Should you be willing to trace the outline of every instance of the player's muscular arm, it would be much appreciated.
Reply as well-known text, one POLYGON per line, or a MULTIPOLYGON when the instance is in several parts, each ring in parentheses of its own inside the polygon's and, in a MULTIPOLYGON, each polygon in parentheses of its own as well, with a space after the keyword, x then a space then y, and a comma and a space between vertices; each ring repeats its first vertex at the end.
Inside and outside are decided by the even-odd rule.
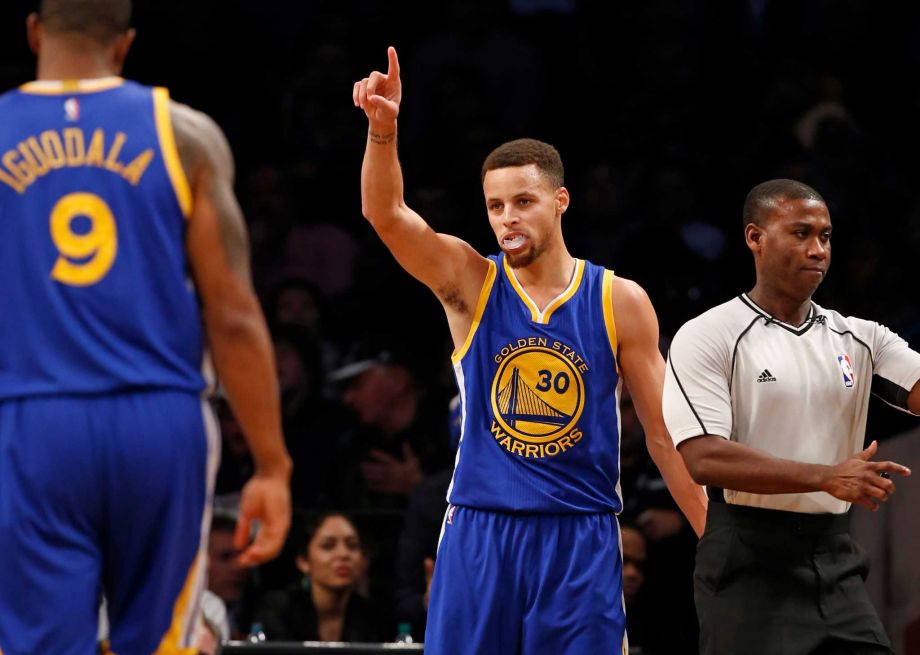
POLYGON ((401 96, 398 59, 394 48, 388 50, 389 64, 387 73, 374 72, 353 86, 353 103, 364 111, 368 119, 369 128, 361 174, 362 212, 404 269, 432 290, 440 299, 446 310, 455 344, 460 345, 465 339, 481 288, 488 270, 488 261, 462 240, 436 232, 414 211, 405 204, 403 178, 397 152, 397 118, 401 96))
POLYGON ((277 379, 270 336, 251 282, 248 243, 243 217, 233 191, 234 164, 229 146, 217 125, 208 117, 185 106, 172 104, 171 115, 181 160, 191 187, 193 203, 187 234, 187 251, 198 291, 202 300, 205 328, 219 377, 253 454, 256 472, 243 494, 237 546, 243 546, 251 519, 260 518, 263 524, 257 539, 241 556, 243 563, 257 563, 273 556, 280 550, 290 521, 289 483, 291 463, 282 437, 277 379))
POLYGON ((858 454, 835 465, 812 464, 778 458, 758 449, 713 435, 704 435, 681 442, 678 448, 695 480, 701 484, 760 494, 800 493, 824 491, 840 499, 862 505, 873 510, 877 509, 877 503, 886 500, 895 490, 894 482, 879 475, 883 472, 910 475, 910 469, 890 461, 869 461, 878 448, 875 442, 858 454))
POLYGON ((675 448, 664 422, 661 403, 665 366, 658 347, 659 331, 657 317, 651 303, 643 289, 633 282, 620 278, 614 278, 612 292, 618 344, 618 362, 645 433, 648 451, 663 477, 669 490, 697 534, 702 535, 705 524, 707 501, 703 490, 690 476, 682 459, 675 448))

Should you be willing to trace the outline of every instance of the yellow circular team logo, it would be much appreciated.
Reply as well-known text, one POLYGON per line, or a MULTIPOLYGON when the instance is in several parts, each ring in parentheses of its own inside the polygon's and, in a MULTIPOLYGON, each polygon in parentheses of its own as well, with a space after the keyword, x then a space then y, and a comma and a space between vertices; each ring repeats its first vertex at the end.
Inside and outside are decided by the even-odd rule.
POLYGON ((538 346, 519 349, 503 358, 493 381, 491 396, 492 406, 496 422, 509 435, 528 444, 545 444, 564 437, 570 433, 581 415, 584 404, 584 383, 580 372, 574 364, 558 350, 538 346))

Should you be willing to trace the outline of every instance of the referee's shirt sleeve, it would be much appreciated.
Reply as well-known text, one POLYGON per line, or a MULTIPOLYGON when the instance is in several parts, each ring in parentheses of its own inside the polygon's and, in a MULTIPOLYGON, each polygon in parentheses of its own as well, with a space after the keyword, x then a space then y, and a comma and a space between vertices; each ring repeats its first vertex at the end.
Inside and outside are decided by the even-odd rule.
POLYGON ((687 323, 677 332, 670 346, 666 367, 662 402, 664 419, 675 446, 688 439, 703 435, 714 435, 729 439, 732 431, 732 412, 730 386, 731 353, 717 326, 707 324, 700 317, 687 323))
POLYGON ((900 410, 910 413, 907 407, 907 398, 911 390, 920 378, 920 353, 911 349, 905 340, 884 326, 870 322, 872 336, 873 370, 872 392, 887 403, 900 410))

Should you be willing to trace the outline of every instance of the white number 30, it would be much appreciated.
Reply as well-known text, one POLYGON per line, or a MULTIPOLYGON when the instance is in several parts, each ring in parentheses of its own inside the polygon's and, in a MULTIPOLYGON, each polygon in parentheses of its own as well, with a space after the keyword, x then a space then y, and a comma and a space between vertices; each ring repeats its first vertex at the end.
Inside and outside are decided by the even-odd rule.
POLYGON ((50 230, 52 239, 60 254, 51 272, 51 277, 60 282, 75 286, 86 286, 97 283, 107 274, 115 260, 117 249, 117 230, 113 214, 104 200, 95 194, 79 192, 66 195, 55 204, 50 217, 50 230), (86 233, 75 233, 72 228, 72 221, 79 216, 90 219, 91 225, 86 233))

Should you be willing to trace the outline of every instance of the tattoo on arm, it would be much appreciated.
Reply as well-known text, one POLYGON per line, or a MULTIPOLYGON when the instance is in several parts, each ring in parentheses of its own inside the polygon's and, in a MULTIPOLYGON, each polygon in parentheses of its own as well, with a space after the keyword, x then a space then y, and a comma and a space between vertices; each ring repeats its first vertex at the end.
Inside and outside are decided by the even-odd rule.
POLYGON ((396 136, 396 131, 385 134, 381 134, 370 131, 369 134, 369 138, 371 142, 376 144, 383 145, 387 145, 391 143, 395 140, 396 136))
POLYGON ((222 245, 230 267, 245 280, 250 280, 249 259, 249 244, 242 212, 234 193, 233 184, 235 170, 232 153, 226 138, 213 119, 186 106, 173 104, 171 113, 177 145, 182 163, 197 201, 201 201, 215 217, 222 245))

